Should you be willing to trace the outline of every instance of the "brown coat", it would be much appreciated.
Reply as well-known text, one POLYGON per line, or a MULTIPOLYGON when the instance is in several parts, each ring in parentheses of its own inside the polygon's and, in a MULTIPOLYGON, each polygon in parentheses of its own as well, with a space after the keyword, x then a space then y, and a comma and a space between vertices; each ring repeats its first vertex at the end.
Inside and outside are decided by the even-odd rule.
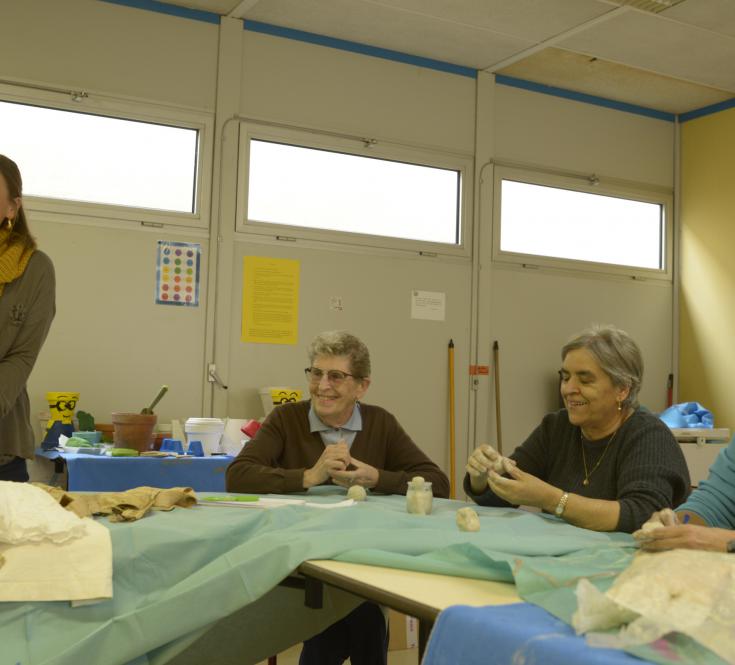
MULTIPOLYGON (((310 401, 281 405, 273 410, 253 439, 243 449, 227 470, 226 485, 229 492, 283 494, 303 491, 303 472, 314 465, 324 451, 325 446, 318 432, 310 432, 308 416, 310 401)), ((357 433, 349 452, 357 459, 378 469, 380 478, 374 492, 386 494, 406 494, 408 480, 418 475, 431 482, 434 496, 449 497, 449 482, 447 476, 423 453, 402 428, 394 416, 382 408, 360 403, 363 429, 357 433)))

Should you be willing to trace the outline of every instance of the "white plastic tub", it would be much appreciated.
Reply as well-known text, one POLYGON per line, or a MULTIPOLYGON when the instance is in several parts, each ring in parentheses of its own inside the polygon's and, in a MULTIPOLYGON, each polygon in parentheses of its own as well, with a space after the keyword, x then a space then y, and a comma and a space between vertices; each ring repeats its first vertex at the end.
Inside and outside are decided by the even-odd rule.
POLYGON ((221 452, 221 440, 225 425, 223 420, 216 418, 189 418, 186 422, 184 428, 187 441, 187 448, 190 441, 196 440, 201 441, 204 452, 206 456, 221 452))

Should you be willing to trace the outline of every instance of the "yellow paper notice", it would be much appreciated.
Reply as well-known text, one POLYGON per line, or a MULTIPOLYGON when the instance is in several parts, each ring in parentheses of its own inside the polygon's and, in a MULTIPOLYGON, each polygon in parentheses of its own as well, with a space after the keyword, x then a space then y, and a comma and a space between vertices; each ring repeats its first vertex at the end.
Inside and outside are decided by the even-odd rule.
POLYGON ((243 301, 241 338, 243 342, 282 344, 296 344, 298 340, 298 317, 300 262, 295 260, 250 256, 245 256, 243 267, 243 301))

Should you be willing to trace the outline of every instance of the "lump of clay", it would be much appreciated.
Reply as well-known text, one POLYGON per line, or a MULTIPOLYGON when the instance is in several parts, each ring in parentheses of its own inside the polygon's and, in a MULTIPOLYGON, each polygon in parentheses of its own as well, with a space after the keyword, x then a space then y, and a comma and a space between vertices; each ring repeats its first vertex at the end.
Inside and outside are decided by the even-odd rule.
POLYGON ((461 531, 475 532, 480 530, 480 524, 479 517, 476 511, 470 507, 465 507, 458 510, 456 514, 456 522, 459 529, 461 531))
POLYGON ((644 523, 641 528, 641 532, 648 533, 664 526, 662 522, 655 520, 649 521, 644 523))
POLYGON ((359 485, 353 485, 349 487, 347 493, 347 497, 355 501, 365 501, 367 496, 365 488, 359 485))
POLYGON ((414 489, 419 489, 424 486, 426 482, 424 478, 420 476, 413 477, 409 483, 409 486, 414 489))
POLYGON ((657 529, 665 526, 660 520, 656 519, 652 519, 644 523, 639 530, 635 531, 632 535, 637 540, 645 540, 649 539, 651 532, 657 529))

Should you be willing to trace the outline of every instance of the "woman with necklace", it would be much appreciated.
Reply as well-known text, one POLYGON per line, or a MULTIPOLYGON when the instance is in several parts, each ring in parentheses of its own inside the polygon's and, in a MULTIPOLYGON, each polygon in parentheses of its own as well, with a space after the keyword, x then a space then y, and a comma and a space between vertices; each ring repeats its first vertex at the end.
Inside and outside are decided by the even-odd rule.
POLYGON ((46 337, 55 313, 55 279, 53 265, 47 255, 38 250, 29 230, 22 202, 22 184, 20 171, 14 161, 0 154, 0 481, 28 481, 26 460, 34 457, 35 439, 30 420, 30 411, 26 382, 46 337))
POLYGON ((478 504, 493 506, 523 505, 539 508, 580 527, 602 531, 635 531, 657 509, 679 505, 689 493, 690 480, 683 454, 668 427, 654 415, 639 406, 637 399, 644 367, 640 350, 629 334, 612 326, 597 326, 578 335, 563 347, 560 390, 566 408, 547 415, 526 441, 507 458, 503 458, 489 445, 480 446, 469 457, 464 484, 465 492, 478 504))

